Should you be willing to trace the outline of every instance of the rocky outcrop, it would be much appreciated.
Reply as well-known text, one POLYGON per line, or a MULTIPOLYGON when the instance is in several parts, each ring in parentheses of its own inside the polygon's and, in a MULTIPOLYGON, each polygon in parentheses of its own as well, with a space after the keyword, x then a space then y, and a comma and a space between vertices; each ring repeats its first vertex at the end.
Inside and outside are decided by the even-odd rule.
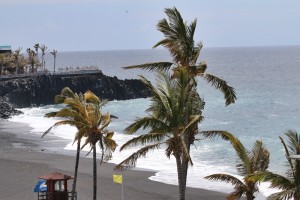
POLYGON ((6 101, 5 100, 4 98, 0 97, 0 118, 2 118, 6 119, 13 115, 21 114, 22 112, 15 109, 14 109, 12 105, 6 101))
POLYGON ((115 100, 122 100, 148 97, 150 93, 145 86, 140 80, 120 80, 116 77, 110 77, 105 75, 100 71, 95 73, 73 74, 61 75, 41 75, 18 78, 11 78, 6 80, 0 79, 0 97, 3 97, 9 103, 18 108, 46 105, 54 103, 54 96, 61 92, 62 88, 67 87, 71 88, 74 92, 83 93, 90 90, 102 99, 115 100))

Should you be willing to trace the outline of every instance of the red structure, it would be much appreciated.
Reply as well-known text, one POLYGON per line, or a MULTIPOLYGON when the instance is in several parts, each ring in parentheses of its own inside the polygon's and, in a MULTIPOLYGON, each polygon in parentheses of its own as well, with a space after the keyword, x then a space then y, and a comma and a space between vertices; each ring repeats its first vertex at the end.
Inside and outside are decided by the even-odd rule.
MULTIPOLYGON (((46 180, 47 190, 46 192, 42 192, 38 194, 38 200, 67 200, 71 198, 72 192, 68 192, 67 181, 71 179, 74 179, 74 177, 62 174, 62 173, 55 172, 48 175, 40 176, 39 179, 41 179, 46 180)), ((75 199, 77 199, 77 195, 75 191, 75 199)))

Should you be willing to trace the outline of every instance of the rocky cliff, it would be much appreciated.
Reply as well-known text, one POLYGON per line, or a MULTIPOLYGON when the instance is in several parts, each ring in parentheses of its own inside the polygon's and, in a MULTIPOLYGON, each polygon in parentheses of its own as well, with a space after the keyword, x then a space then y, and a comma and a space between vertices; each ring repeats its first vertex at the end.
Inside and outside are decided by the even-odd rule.
MULTIPOLYGON (((140 80, 120 80, 116 77, 111 77, 104 75, 101 71, 94 73, 77 74, 59 75, 41 75, 18 78, 0 79, 0 97, 2 97, 2 104, 7 103, 11 104, 16 107, 19 108, 34 106, 38 106, 50 104, 53 104, 54 96, 61 92, 62 88, 67 87, 71 88, 74 92, 83 93, 90 90, 102 99, 114 100, 122 100, 148 97, 150 93, 145 86, 140 80)), ((0 107, 0 113, 5 111, 1 110, 1 104, 0 107)))
POLYGON ((15 115, 23 113, 15 109, 14 108, 11 104, 5 101, 4 98, 0 97, 0 119, 2 118, 6 119, 10 117, 11 115, 15 115))

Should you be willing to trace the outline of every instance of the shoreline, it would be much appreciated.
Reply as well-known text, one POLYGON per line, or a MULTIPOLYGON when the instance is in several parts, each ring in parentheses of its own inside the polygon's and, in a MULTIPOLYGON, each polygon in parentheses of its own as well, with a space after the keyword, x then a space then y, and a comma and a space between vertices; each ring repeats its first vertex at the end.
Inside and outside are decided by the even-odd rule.
MULTIPOLYGON (((59 152, 50 150, 44 145, 51 146, 57 141, 52 138, 42 139, 32 134, 20 134, 20 131, 29 132, 31 128, 25 124, 7 121, 2 119, 0 123, 0 178, 3 180, 0 186, 0 199, 10 200, 19 199, 29 200, 37 198, 37 194, 32 192, 39 176, 48 174, 56 171, 68 174, 73 176, 75 159, 75 151, 73 156, 73 151, 59 152)), ((124 199, 129 199, 133 200, 144 199, 144 200, 163 199, 169 200, 178 198, 178 186, 163 183, 149 180, 149 178, 156 172, 150 171, 145 171, 139 168, 137 169, 123 172, 124 188, 124 199)), ((113 183, 112 178, 114 164, 108 163, 103 163, 98 169, 98 199, 117 200, 121 198, 121 186, 113 183)), ((84 157, 80 158, 77 187, 78 199, 92 199, 92 159, 84 157)), ((195 188, 187 188, 186 193, 186 199, 193 200, 225 199, 226 194, 218 192, 195 188)), ((71 190, 72 181, 68 181, 68 189, 71 190)), ((60 145, 56 143, 53 147, 60 145)))

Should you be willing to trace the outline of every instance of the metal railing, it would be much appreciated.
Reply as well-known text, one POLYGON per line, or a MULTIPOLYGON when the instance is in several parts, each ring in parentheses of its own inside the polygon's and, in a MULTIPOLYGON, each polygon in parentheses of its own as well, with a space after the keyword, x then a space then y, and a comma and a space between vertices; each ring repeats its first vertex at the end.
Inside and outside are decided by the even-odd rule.
MULTIPOLYGON (((72 194, 72 192, 62 192, 59 191, 55 192, 39 192, 38 195, 38 200, 71 200, 72 194)), ((74 192, 74 200, 77 200, 77 192, 74 192)))
POLYGON ((1 75, 0 77, 0 81, 3 80, 7 80, 21 78, 33 77, 36 76, 47 75, 51 74, 49 75, 74 75, 89 74, 93 74, 102 73, 102 71, 100 70, 79 70, 81 71, 77 71, 61 72, 39 72, 33 73, 19 74, 1 75))

